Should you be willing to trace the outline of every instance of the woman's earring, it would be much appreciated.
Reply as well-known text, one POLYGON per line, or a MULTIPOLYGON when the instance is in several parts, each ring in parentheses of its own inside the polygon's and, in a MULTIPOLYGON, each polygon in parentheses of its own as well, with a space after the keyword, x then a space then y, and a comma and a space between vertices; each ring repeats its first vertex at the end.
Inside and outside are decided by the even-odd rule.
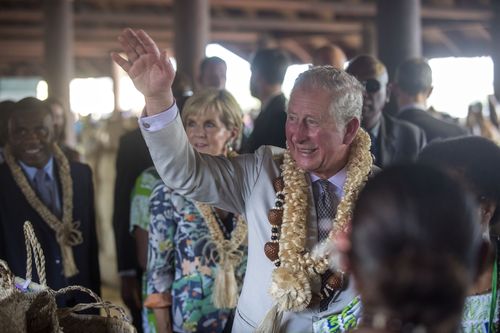
POLYGON ((227 142, 226 146, 229 152, 233 151, 233 141, 231 140, 227 142))

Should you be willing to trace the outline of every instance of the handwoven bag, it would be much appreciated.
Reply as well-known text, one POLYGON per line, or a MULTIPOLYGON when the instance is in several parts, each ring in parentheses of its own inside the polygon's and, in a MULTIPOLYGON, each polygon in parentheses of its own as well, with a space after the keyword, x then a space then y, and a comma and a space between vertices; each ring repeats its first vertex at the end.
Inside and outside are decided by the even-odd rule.
POLYGON ((1 332, 6 333, 57 333, 61 332, 56 313, 57 307, 53 293, 46 285, 45 270, 45 262, 41 248, 34 234, 31 224, 27 221, 24 226, 27 256, 27 262, 26 279, 15 278, 5 261, 0 260, 0 322, 1 332), (35 264, 40 281, 40 285, 31 282, 32 250, 35 258, 35 264))
POLYGON ((135 333, 136 329, 131 324, 124 310, 120 307, 109 302, 103 300, 89 289, 78 286, 70 286, 54 293, 58 295, 77 290, 84 292, 94 298, 96 302, 85 304, 79 304, 71 308, 64 308, 57 311, 60 326, 65 333, 78 333, 82 332, 103 333, 135 333), (103 308, 106 316, 83 314, 77 312, 95 308, 103 308), (115 316, 111 314, 111 310, 115 311, 119 314, 115 316))

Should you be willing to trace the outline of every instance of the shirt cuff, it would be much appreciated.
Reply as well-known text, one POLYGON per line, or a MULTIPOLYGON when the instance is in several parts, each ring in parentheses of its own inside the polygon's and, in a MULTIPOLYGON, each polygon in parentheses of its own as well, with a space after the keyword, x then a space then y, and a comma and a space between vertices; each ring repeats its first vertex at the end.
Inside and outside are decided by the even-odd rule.
POLYGON ((154 132, 162 129, 166 127, 172 122, 174 121, 178 113, 178 106, 174 103, 171 107, 160 113, 150 116, 141 116, 139 119, 139 126, 144 130, 148 132, 154 132))

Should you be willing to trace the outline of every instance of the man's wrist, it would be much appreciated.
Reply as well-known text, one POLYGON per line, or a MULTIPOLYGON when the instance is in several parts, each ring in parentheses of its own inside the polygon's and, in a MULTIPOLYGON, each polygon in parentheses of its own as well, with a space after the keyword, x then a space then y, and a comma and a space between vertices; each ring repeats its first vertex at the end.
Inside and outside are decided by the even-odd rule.
POLYGON ((166 95, 158 96, 153 96, 145 97, 146 109, 145 111, 147 116, 150 116, 161 113, 167 109, 171 108, 175 101, 173 95, 170 90, 166 95))

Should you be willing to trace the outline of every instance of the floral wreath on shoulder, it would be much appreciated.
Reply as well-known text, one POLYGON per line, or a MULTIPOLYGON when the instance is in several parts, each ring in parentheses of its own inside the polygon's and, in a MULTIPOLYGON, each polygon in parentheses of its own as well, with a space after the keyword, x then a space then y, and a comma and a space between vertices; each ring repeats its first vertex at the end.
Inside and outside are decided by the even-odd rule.
MULTIPOLYGON (((269 291, 274 301, 274 305, 263 320, 257 332, 278 332, 283 312, 287 311, 298 312, 303 310, 310 305, 313 295, 311 288, 311 282, 328 270, 328 259, 326 253, 312 252, 306 251, 307 218, 309 210, 308 203, 308 184, 305 171, 299 168, 288 150, 284 153, 284 161, 281 167, 282 171, 282 177, 276 178, 273 183, 276 193, 275 207, 271 209, 268 216, 271 227, 271 241, 265 244, 265 252, 268 257, 277 267, 272 274, 272 281, 269 291)), ((323 249, 338 233, 346 231, 350 223, 355 202, 368 177, 372 170, 373 160, 370 150, 371 142, 369 135, 363 129, 359 129, 357 134, 351 145, 348 161, 346 167, 347 176, 343 189, 344 195, 337 208, 336 216, 332 221, 332 227, 329 237, 318 246, 323 249)), ((343 286, 343 273, 339 271, 342 278, 342 282, 334 279, 333 284, 338 290, 343 286)))

